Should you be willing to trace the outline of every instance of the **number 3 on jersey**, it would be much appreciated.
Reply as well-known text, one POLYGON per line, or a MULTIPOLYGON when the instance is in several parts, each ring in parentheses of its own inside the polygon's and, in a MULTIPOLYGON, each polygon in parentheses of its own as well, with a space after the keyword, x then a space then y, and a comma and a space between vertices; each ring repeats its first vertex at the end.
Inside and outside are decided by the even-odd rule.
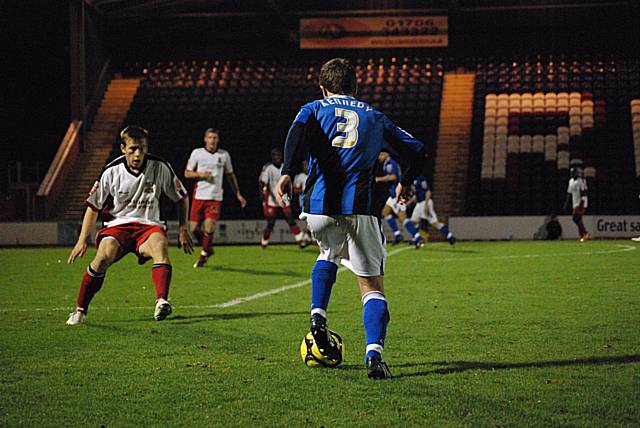
POLYGON ((351 148, 357 144, 358 138, 358 132, 357 130, 359 122, 359 116, 355 111, 339 108, 335 108, 335 116, 346 119, 346 122, 339 122, 336 124, 337 130, 339 134, 332 141, 332 146, 342 148, 351 148), (343 133, 345 135, 339 135, 343 133))

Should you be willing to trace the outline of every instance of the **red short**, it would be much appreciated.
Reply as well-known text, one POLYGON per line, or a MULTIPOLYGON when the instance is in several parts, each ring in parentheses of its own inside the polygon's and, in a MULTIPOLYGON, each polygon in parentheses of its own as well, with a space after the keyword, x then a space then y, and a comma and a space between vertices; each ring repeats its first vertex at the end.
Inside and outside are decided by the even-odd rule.
POLYGON ((286 217, 287 216, 291 215, 291 208, 289 207, 282 208, 278 206, 276 207, 265 204, 263 204, 263 212, 264 216, 268 218, 271 217, 277 217, 278 213, 279 213, 280 208, 286 217))
POLYGON ((190 221, 195 222, 199 222, 205 219, 212 219, 216 221, 220 220, 221 214, 221 201, 215 200, 207 200, 193 199, 191 208, 190 213, 190 221))
POLYGON ((581 206, 573 208, 572 214, 584 215, 584 214, 586 210, 584 207, 579 207, 581 206))
POLYGON ((138 223, 126 223, 124 224, 108 227, 99 231, 96 236, 96 247, 99 247, 101 241, 106 237, 112 237, 116 239, 123 251, 118 260, 128 253, 135 253, 138 257, 138 263, 143 264, 151 258, 142 256, 139 251, 140 246, 154 233, 161 233, 166 236, 164 229, 161 226, 138 223))

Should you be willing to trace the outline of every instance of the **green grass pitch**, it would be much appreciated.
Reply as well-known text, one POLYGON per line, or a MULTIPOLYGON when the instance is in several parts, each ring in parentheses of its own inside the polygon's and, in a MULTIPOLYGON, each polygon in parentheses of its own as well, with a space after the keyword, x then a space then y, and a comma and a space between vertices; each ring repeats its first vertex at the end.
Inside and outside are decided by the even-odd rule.
POLYGON ((174 315, 162 322, 153 321, 154 294, 149 265, 140 267, 131 255, 111 268, 83 326, 69 327, 64 323, 74 305, 80 278, 95 250, 72 266, 65 263, 70 248, 0 249, 0 426, 144 426, 297 426, 326 427, 487 426, 516 427, 591 426, 640 426, 640 249, 631 241, 591 241, 583 244, 564 242, 461 242, 454 247, 434 242, 419 250, 391 246, 384 283, 392 317, 384 353, 395 379, 374 382, 368 379, 363 364, 364 336, 359 295, 353 274, 341 270, 329 305, 329 325, 345 339, 345 362, 337 369, 309 369, 300 361, 299 344, 307 330, 310 299, 309 276, 317 251, 310 247, 302 251, 293 246, 255 247, 219 247, 206 269, 192 269, 194 258, 171 249, 174 272, 170 298, 175 307, 174 315))

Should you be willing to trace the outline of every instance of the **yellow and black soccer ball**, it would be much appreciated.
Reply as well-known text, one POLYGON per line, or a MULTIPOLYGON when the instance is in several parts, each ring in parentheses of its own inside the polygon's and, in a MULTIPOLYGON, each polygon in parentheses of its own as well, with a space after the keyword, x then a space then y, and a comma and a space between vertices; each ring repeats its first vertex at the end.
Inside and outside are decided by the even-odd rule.
POLYGON ((342 363, 344 352, 344 347, 342 338, 336 332, 329 330, 330 334, 337 346, 338 351, 336 358, 330 358, 324 355, 322 355, 316 344, 311 332, 307 333, 301 342, 300 351, 301 358, 306 365, 310 367, 336 367, 342 363))

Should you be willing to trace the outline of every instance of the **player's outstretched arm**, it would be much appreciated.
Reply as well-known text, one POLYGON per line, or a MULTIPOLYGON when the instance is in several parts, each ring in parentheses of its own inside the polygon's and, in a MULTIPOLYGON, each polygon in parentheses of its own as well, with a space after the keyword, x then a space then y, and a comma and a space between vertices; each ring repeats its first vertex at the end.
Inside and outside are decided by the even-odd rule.
POLYGON ((292 196, 290 195, 292 186, 291 185, 291 179, 289 175, 282 175, 278 181, 276 185, 276 194, 275 196, 278 203, 281 207, 286 208, 288 199, 292 196))
POLYGON ((77 242, 71 252, 68 258, 68 264, 73 263, 78 257, 82 257, 86 252, 88 245, 88 240, 98 218, 98 211, 93 208, 88 206, 85 212, 79 237, 77 242))
POLYGON ((236 197, 242 209, 246 206, 247 202, 246 200, 241 193, 239 187, 237 178, 235 174, 236 173, 231 172, 231 173, 226 174, 226 176, 236 197))
POLYGON ((206 180, 210 178, 211 174, 209 171, 199 172, 187 169, 185 169, 184 176, 189 179, 206 180))
POLYGON ((192 254, 194 247, 194 245, 188 225, 189 201, 189 197, 185 196, 179 203, 179 244, 183 251, 188 254, 192 254))
POLYGON ((398 180, 398 178, 396 174, 390 174, 386 175, 380 176, 375 177, 375 181, 378 183, 390 183, 394 182, 398 180))

